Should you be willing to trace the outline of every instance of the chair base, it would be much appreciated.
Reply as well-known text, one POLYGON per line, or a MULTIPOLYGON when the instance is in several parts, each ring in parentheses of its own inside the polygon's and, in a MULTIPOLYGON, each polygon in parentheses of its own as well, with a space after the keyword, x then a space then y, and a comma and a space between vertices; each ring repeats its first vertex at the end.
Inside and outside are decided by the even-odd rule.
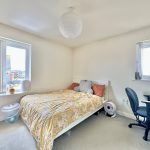
POLYGON ((148 141, 148 135, 150 128, 146 128, 145 131, 145 135, 144 133, 143 139, 146 141, 148 141))
POLYGON ((130 128, 132 128, 132 126, 137 126, 145 128, 145 133, 143 137, 144 140, 147 141, 148 141, 148 135, 150 128, 146 128, 146 126, 140 123, 131 123, 127 126, 130 128))
POLYGON ((143 140, 147 141, 148 140, 147 137, 143 136, 143 140))
POLYGON ((132 128, 132 126, 137 126, 142 127, 146 128, 145 127, 143 124, 139 123, 131 123, 127 126, 130 128, 132 128))

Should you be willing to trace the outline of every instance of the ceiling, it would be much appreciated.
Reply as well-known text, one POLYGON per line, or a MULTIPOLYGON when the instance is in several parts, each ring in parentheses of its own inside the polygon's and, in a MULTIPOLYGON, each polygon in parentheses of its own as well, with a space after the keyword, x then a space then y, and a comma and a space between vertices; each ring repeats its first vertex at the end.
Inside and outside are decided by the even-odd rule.
POLYGON ((0 22, 19 29, 26 31, 50 40, 55 41, 73 48, 98 40, 104 39, 124 33, 139 29, 146 27, 150 25, 150 0, 74 0, 70 0, 76 8, 77 12, 81 17, 83 21, 83 31, 81 35, 77 38, 72 40, 63 38, 59 32, 57 24, 60 16, 64 13, 69 3, 69 0, 0 0, 0 22))

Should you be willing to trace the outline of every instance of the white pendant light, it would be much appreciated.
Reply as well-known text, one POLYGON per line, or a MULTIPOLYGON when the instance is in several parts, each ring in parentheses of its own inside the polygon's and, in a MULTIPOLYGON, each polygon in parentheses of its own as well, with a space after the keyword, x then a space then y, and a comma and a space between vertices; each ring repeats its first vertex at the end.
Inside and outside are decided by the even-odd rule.
POLYGON ((75 9, 75 8, 71 6, 72 7, 68 7, 68 11, 61 16, 59 21, 58 28, 59 26, 59 30, 63 37, 67 38, 71 38, 72 39, 76 38, 81 34, 83 26, 82 21, 78 14, 76 13, 74 9, 75 9))

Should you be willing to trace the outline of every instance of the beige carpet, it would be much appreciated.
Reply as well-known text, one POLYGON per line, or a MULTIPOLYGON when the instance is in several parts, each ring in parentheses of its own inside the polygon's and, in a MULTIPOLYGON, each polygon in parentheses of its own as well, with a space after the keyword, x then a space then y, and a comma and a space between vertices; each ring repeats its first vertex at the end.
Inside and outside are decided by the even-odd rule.
MULTIPOLYGON (((146 142, 142 139, 144 133, 144 129, 142 128, 135 127, 135 128, 130 129, 126 126, 131 122, 133 122, 133 120, 118 116, 115 118, 111 118, 107 117, 102 114, 98 115, 100 116, 93 116, 88 119, 71 130, 71 135, 69 136, 65 134, 55 140, 53 150, 150 150, 150 141, 146 142)), ((26 128, 21 121, 20 121, 15 124, 10 124, 0 123, 0 150, 36 150, 36 148, 35 143, 33 139, 26 128)), ((150 139, 150 134, 149 137, 150 139)))
POLYGON ((0 123, 0 150, 37 150, 35 142, 33 138, 29 132, 26 127, 20 119, 17 123, 11 124, 10 124, 3 122, 0 123))
POLYGON ((144 129, 142 128, 138 128, 136 127, 131 129, 127 127, 129 123, 135 121, 122 117, 110 118, 100 114, 99 116, 93 116, 76 127, 72 130, 71 135, 71 136, 64 135, 55 140, 54 146, 54 150, 150 150, 150 141, 146 142, 142 139, 144 133, 144 129))

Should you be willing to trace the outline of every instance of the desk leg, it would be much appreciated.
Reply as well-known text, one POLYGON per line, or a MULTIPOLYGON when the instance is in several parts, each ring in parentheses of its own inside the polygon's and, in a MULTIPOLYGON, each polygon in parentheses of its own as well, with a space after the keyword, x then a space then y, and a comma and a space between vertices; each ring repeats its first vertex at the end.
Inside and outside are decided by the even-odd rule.
POLYGON ((145 129, 145 134, 143 138, 146 142, 147 140, 149 129, 145 129))
POLYGON ((147 126, 145 130, 145 133, 143 138, 146 142, 148 139, 148 135, 150 128, 150 121, 149 123, 148 121, 147 126))

